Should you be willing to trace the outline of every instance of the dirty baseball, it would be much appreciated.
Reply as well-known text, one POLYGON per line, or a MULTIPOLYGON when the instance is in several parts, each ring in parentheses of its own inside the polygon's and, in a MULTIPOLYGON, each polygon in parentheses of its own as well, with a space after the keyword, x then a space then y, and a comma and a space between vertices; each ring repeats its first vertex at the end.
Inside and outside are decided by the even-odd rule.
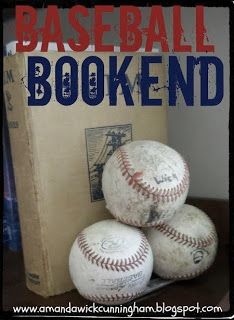
POLYGON ((145 228, 144 231, 153 251, 154 261, 154 272, 161 277, 165 279, 171 279, 182 280, 194 278, 206 271, 213 264, 216 254, 218 241, 215 226, 209 217, 201 210, 193 206, 185 204, 178 210, 173 218, 167 223, 162 223, 152 228, 145 228))
POLYGON ((130 301, 142 293, 145 289, 150 279, 153 268, 153 258, 151 249, 144 233, 140 230, 131 226, 125 225, 113 219, 98 222, 88 227, 81 232, 76 239, 71 249, 69 259, 69 267, 71 278, 75 286, 81 295, 87 299, 101 304, 112 305, 121 304, 130 301))
POLYGON ((166 145, 156 141, 145 140, 143 141, 135 141, 119 147, 109 159, 104 168, 102 180, 102 186, 107 208, 116 219, 124 223, 140 227, 145 226, 153 226, 160 222, 170 220, 173 216, 176 210, 184 204, 189 188, 189 172, 186 162, 178 152, 166 145))

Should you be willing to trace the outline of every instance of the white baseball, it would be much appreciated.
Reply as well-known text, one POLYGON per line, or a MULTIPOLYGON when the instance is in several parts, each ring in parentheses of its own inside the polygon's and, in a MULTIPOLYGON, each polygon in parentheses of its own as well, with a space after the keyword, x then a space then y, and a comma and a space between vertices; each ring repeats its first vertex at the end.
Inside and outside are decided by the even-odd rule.
POLYGON ((71 278, 75 286, 83 297, 92 301, 103 304, 120 304, 131 300, 144 291, 151 277, 153 268, 153 258, 151 249, 144 233, 140 230, 131 226, 125 225, 113 219, 98 222, 84 229, 78 236, 71 249, 69 259, 69 267, 71 278))
POLYGON ((155 141, 145 140, 143 141, 135 141, 118 148, 109 159, 104 168, 102 179, 102 188, 107 208, 117 220, 121 221, 128 224, 141 227, 144 226, 153 226, 158 223, 170 219, 178 208, 184 204, 188 192, 189 184, 189 171, 186 163, 179 153, 166 145, 155 141))
POLYGON ((214 261, 216 254, 218 241, 215 226, 209 217, 201 210, 193 206, 185 204, 178 210, 173 218, 167 223, 162 223, 152 228, 145 228, 144 231, 153 251, 154 261, 154 272, 158 274, 161 277, 167 279, 174 279, 181 280, 193 278, 201 274, 209 268, 214 261))

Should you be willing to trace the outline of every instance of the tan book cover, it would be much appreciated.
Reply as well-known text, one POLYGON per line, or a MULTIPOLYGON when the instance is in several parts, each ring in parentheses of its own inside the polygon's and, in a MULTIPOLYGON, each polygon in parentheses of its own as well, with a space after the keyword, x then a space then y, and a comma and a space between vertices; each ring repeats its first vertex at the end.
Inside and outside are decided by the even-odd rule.
MULTIPOLYGON (((33 53, 27 54, 18 54, 4 58, 4 91, 7 113, 7 119, 9 128, 20 220, 25 267, 26 282, 29 289, 43 296, 49 296, 59 294, 70 290, 74 288, 69 275, 68 264, 68 258, 71 246, 77 234, 85 227, 97 221, 112 217, 105 207, 101 186, 101 175, 105 163, 118 146, 133 140, 146 139, 158 140, 165 143, 167 139, 167 126, 165 90, 155 90, 152 86, 150 96, 156 95, 163 100, 164 106, 141 106, 140 92, 136 77, 140 70, 140 61, 142 54, 133 52, 133 58, 127 70, 128 84, 131 88, 134 102, 134 106, 127 106, 120 85, 117 96, 117 106, 110 106, 108 89, 109 55, 117 56, 117 60, 119 67, 126 54, 118 53, 111 54, 107 53, 33 53), (56 101, 54 88, 56 79, 54 70, 57 60, 65 55, 72 57, 81 65, 85 58, 91 55, 99 56, 104 62, 105 81, 104 85, 105 91, 103 102, 96 106, 91 106, 82 101, 81 96, 82 75, 79 74, 78 100, 70 106, 63 106, 56 101), (51 62, 51 73, 48 79, 52 88, 52 98, 46 106, 28 106, 28 56, 34 55, 45 57, 51 62)), ((154 64, 151 69, 152 75, 157 75, 159 79, 158 87, 162 87, 165 82, 164 64, 154 64)), ((63 73, 69 73, 70 69, 65 65, 63 73)), ((90 71, 90 78, 95 72, 95 68, 90 71)))

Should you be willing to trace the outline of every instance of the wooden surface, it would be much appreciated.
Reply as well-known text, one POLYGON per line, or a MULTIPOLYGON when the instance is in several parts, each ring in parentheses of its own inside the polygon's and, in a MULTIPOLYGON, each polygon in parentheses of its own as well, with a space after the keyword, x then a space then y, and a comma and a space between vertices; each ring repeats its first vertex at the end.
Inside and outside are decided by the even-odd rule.
MULTIPOLYGON (((229 260, 228 256, 229 230, 229 207, 227 201, 217 200, 195 199, 190 199, 186 202, 194 205, 203 210, 212 218, 216 226, 219 238, 219 245, 217 257, 214 264, 206 273, 195 279, 186 281, 177 282, 172 284, 137 301, 137 305, 150 305, 154 306, 156 302, 161 303, 165 302, 168 305, 196 305, 197 301, 201 305, 212 306, 221 305, 223 309, 228 310, 229 306, 228 292, 229 290, 229 260)), ((85 305, 90 303, 79 295, 76 290, 57 296, 48 298, 44 298, 33 293, 28 290, 25 285, 23 260, 22 256, 22 252, 15 253, 5 249, 3 257, 3 311, 11 311, 13 306, 35 306, 39 305, 58 306, 67 306, 70 301, 75 306, 85 305)))

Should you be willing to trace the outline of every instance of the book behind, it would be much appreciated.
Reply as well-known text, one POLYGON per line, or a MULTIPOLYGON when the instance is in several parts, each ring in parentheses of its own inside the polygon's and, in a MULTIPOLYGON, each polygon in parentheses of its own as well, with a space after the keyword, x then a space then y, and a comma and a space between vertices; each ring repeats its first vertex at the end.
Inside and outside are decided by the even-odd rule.
MULTIPOLYGON (((27 287, 34 292, 46 297, 66 292, 74 288, 68 271, 68 258, 71 246, 78 233, 87 226, 100 220, 113 217, 105 207, 102 190, 101 181, 103 168, 107 160, 119 146, 134 140, 149 139, 167 143, 166 89, 156 90, 152 85, 149 90, 149 96, 159 98, 164 102, 164 106, 141 106, 141 102, 137 76, 140 72, 140 63, 141 53, 133 53, 133 58, 127 70, 127 82, 135 106, 126 106, 125 98, 120 85, 117 92, 117 106, 110 106, 108 86, 109 58, 109 53, 94 53, 104 62, 105 86, 104 98, 100 104, 91 106, 84 102, 80 94, 77 101, 69 106, 62 105, 57 101, 54 90, 55 82, 54 67, 59 59, 65 55, 74 58, 80 67, 85 59, 94 54, 90 52, 75 53, 71 52, 61 53, 52 52, 48 53, 33 52, 17 54, 4 58, 4 94, 7 112, 7 120, 9 129, 19 211, 26 280, 27 287), (28 60, 29 56, 46 57, 50 62, 51 72, 47 80, 50 84, 53 91, 50 102, 46 105, 28 106, 28 60)), ((61 94, 64 99, 71 93, 71 70, 68 64, 64 64, 62 71, 61 94)), ((88 84, 90 91, 89 99, 95 98, 97 91, 97 71, 94 64, 90 65, 88 84)), ((162 87, 165 82, 165 67, 163 63, 153 65, 150 69, 150 74, 159 78, 158 88, 162 87)), ((35 97, 41 97, 45 92, 43 86, 37 85, 35 89, 35 97)), ((117 57, 118 67, 122 63, 125 57, 124 53, 110 53, 117 57)), ((34 70, 40 75, 43 70, 39 63, 34 70)), ((78 94, 81 93, 81 84, 83 79, 79 80, 78 94)))
POLYGON ((17 198, 16 200, 15 182, 13 170, 12 159, 10 147, 9 134, 7 125, 5 105, 4 104, 2 113, 3 115, 3 134, 2 138, 3 154, 3 166, 4 186, 3 209, 3 240, 4 246, 8 248, 13 251, 17 251, 21 249, 21 238, 19 220, 17 198))

